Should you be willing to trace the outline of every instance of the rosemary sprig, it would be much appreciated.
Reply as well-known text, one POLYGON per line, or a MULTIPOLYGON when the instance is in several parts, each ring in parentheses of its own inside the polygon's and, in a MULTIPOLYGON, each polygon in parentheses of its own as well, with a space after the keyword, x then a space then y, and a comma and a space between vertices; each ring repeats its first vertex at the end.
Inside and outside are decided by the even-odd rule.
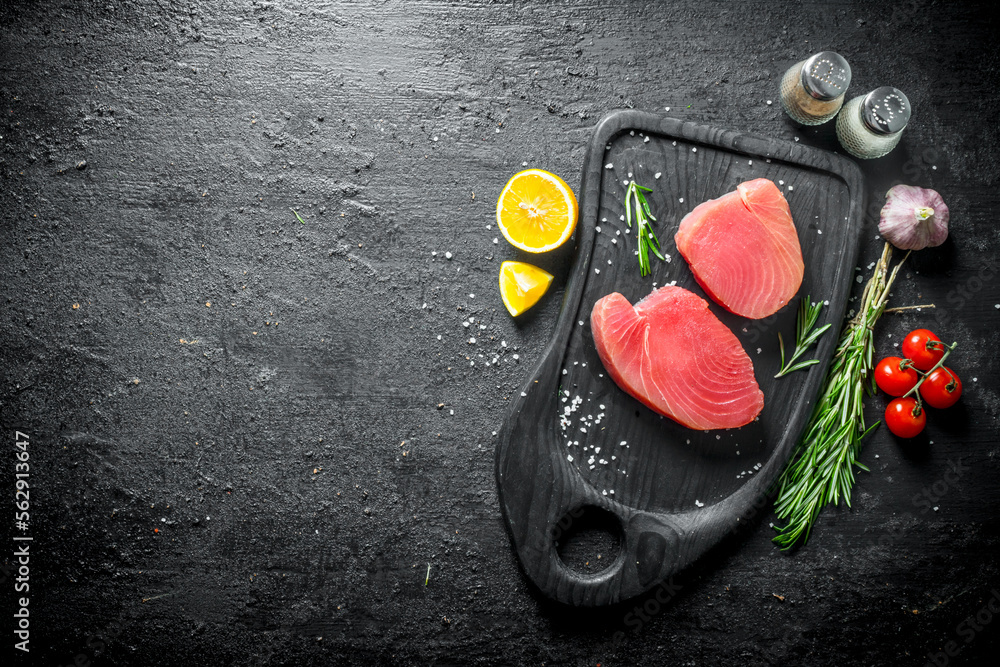
POLYGON ((649 222, 657 220, 652 214, 644 193, 653 191, 651 189, 638 185, 634 180, 629 183, 626 192, 626 221, 629 227, 632 228, 632 212, 634 207, 637 226, 638 254, 641 277, 649 274, 651 270, 648 256, 650 251, 662 260, 665 259, 661 251, 659 242, 649 222), (635 204, 631 204, 634 198, 635 204))
POLYGON ((787 374, 819 363, 819 359, 812 359, 795 364, 796 360, 818 341, 818 339, 832 326, 829 322, 818 329, 813 330, 823 306, 822 302, 811 303, 808 295, 801 300, 797 318, 795 350, 786 364, 785 355, 785 348, 781 332, 778 333, 779 346, 781 357, 781 367, 779 371, 774 377, 779 378, 787 374))
POLYGON ((881 258, 864 290, 858 312, 848 323, 841 334, 837 352, 825 379, 820 395, 807 424, 803 437, 778 481, 779 491, 776 503, 776 513, 779 519, 788 520, 773 540, 783 549, 788 549, 800 541, 807 541, 814 521, 823 507, 829 503, 838 504, 842 497, 850 507, 850 495, 854 480, 853 466, 868 471, 858 460, 863 438, 879 423, 865 429, 862 399, 866 388, 871 395, 873 388, 873 328, 886 306, 890 289, 909 253, 889 273, 888 269, 893 247, 886 242, 881 258))

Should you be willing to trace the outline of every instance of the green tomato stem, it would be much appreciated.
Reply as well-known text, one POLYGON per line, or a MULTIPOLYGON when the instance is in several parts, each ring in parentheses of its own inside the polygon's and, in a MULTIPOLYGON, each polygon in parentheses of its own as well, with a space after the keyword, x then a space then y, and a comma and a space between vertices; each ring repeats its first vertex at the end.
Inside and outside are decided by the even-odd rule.
POLYGON ((903 398, 910 396, 910 394, 916 393, 916 399, 918 406, 922 408, 922 401, 918 390, 925 380, 936 370, 942 367, 945 361, 951 353, 957 346, 957 341, 950 346, 941 343, 945 351, 940 360, 929 370, 921 373, 922 377, 907 393, 903 395, 903 398))

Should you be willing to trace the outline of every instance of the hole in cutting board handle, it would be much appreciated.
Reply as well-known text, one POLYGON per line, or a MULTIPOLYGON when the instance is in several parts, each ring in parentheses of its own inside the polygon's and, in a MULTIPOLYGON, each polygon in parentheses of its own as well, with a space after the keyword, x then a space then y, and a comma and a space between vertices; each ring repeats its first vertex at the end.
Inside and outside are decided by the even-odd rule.
POLYGON ((621 553, 624 536, 623 528, 619 518, 607 510, 593 505, 585 505, 565 513, 552 528, 550 535, 553 540, 559 558, 566 567, 577 574, 585 576, 596 576, 616 563, 621 553))

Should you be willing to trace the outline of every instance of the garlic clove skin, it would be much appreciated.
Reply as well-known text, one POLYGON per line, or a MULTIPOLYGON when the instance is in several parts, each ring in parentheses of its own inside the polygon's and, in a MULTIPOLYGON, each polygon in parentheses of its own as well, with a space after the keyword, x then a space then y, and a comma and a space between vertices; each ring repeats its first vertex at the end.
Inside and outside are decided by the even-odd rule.
POLYGON ((897 248, 905 250, 917 250, 941 245, 948 237, 949 210, 939 193, 934 190, 905 185, 896 185, 887 192, 885 204, 881 212, 879 227, 880 234, 897 248))

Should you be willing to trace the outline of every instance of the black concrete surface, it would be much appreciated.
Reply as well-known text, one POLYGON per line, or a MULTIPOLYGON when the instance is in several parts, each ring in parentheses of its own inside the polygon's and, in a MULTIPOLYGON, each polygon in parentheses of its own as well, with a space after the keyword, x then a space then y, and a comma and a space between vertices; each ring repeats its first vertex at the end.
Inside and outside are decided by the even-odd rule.
MULTIPOLYGON (((265 2, 8 0, 0 5, 0 351, 0 407, 6 479, 14 480, 16 430, 30 436, 30 523, 25 532, 13 528, 13 490, 3 535, 4 652, 18 664, 76 665, 749 665, 990 664, 1000 644, 998 545, 998 321, 998 24, 992 3, 596 2, 265 2), (500 261, 518 257, 493 226, 494 201, 507 178, 525 164, 552 170, 577 185, 586 141, 597 120, 611 108, 629 107, 835 149, 832 125, 802 130, 784 118, 776 99, 779 76, 792 62, 826 47, 846 55, 854 69, 853 94, 889 83, 906 91, 916 111, 899 149, 864 167, 873 203, 859 265, 863 275, 880 251, 873 220, 883 191, 896 181, 937 188, 952 208, 952 236, 944 246, 911 256, 893 295, 893 305, 935 302, 938 309, 885 316, 877 332, 878 352, 886 355, 909 329, 926 325, 959 344, 952 366, 965 378, 965 395, 957 407, 932 414, 925 438, 902 443, 880 428, 865 447, 852 506, 825 510, 807 547, 789 555, 775 549, 767 515, 658 592, 611 609, 579 611, 549 603, 530 587, 518 569, 500 518, 493 476, 493 438, 508 399, 541 356, 558 313, 570 250, 544 261, 558 276, 550 294, 520 322, 507 317, 495 288, 500 261), (13 535, 30 536, 30 654, 15 650, 16 579, 13 535)), ((870 420, 879 418, 882 397, 869 400, 870 420)))

